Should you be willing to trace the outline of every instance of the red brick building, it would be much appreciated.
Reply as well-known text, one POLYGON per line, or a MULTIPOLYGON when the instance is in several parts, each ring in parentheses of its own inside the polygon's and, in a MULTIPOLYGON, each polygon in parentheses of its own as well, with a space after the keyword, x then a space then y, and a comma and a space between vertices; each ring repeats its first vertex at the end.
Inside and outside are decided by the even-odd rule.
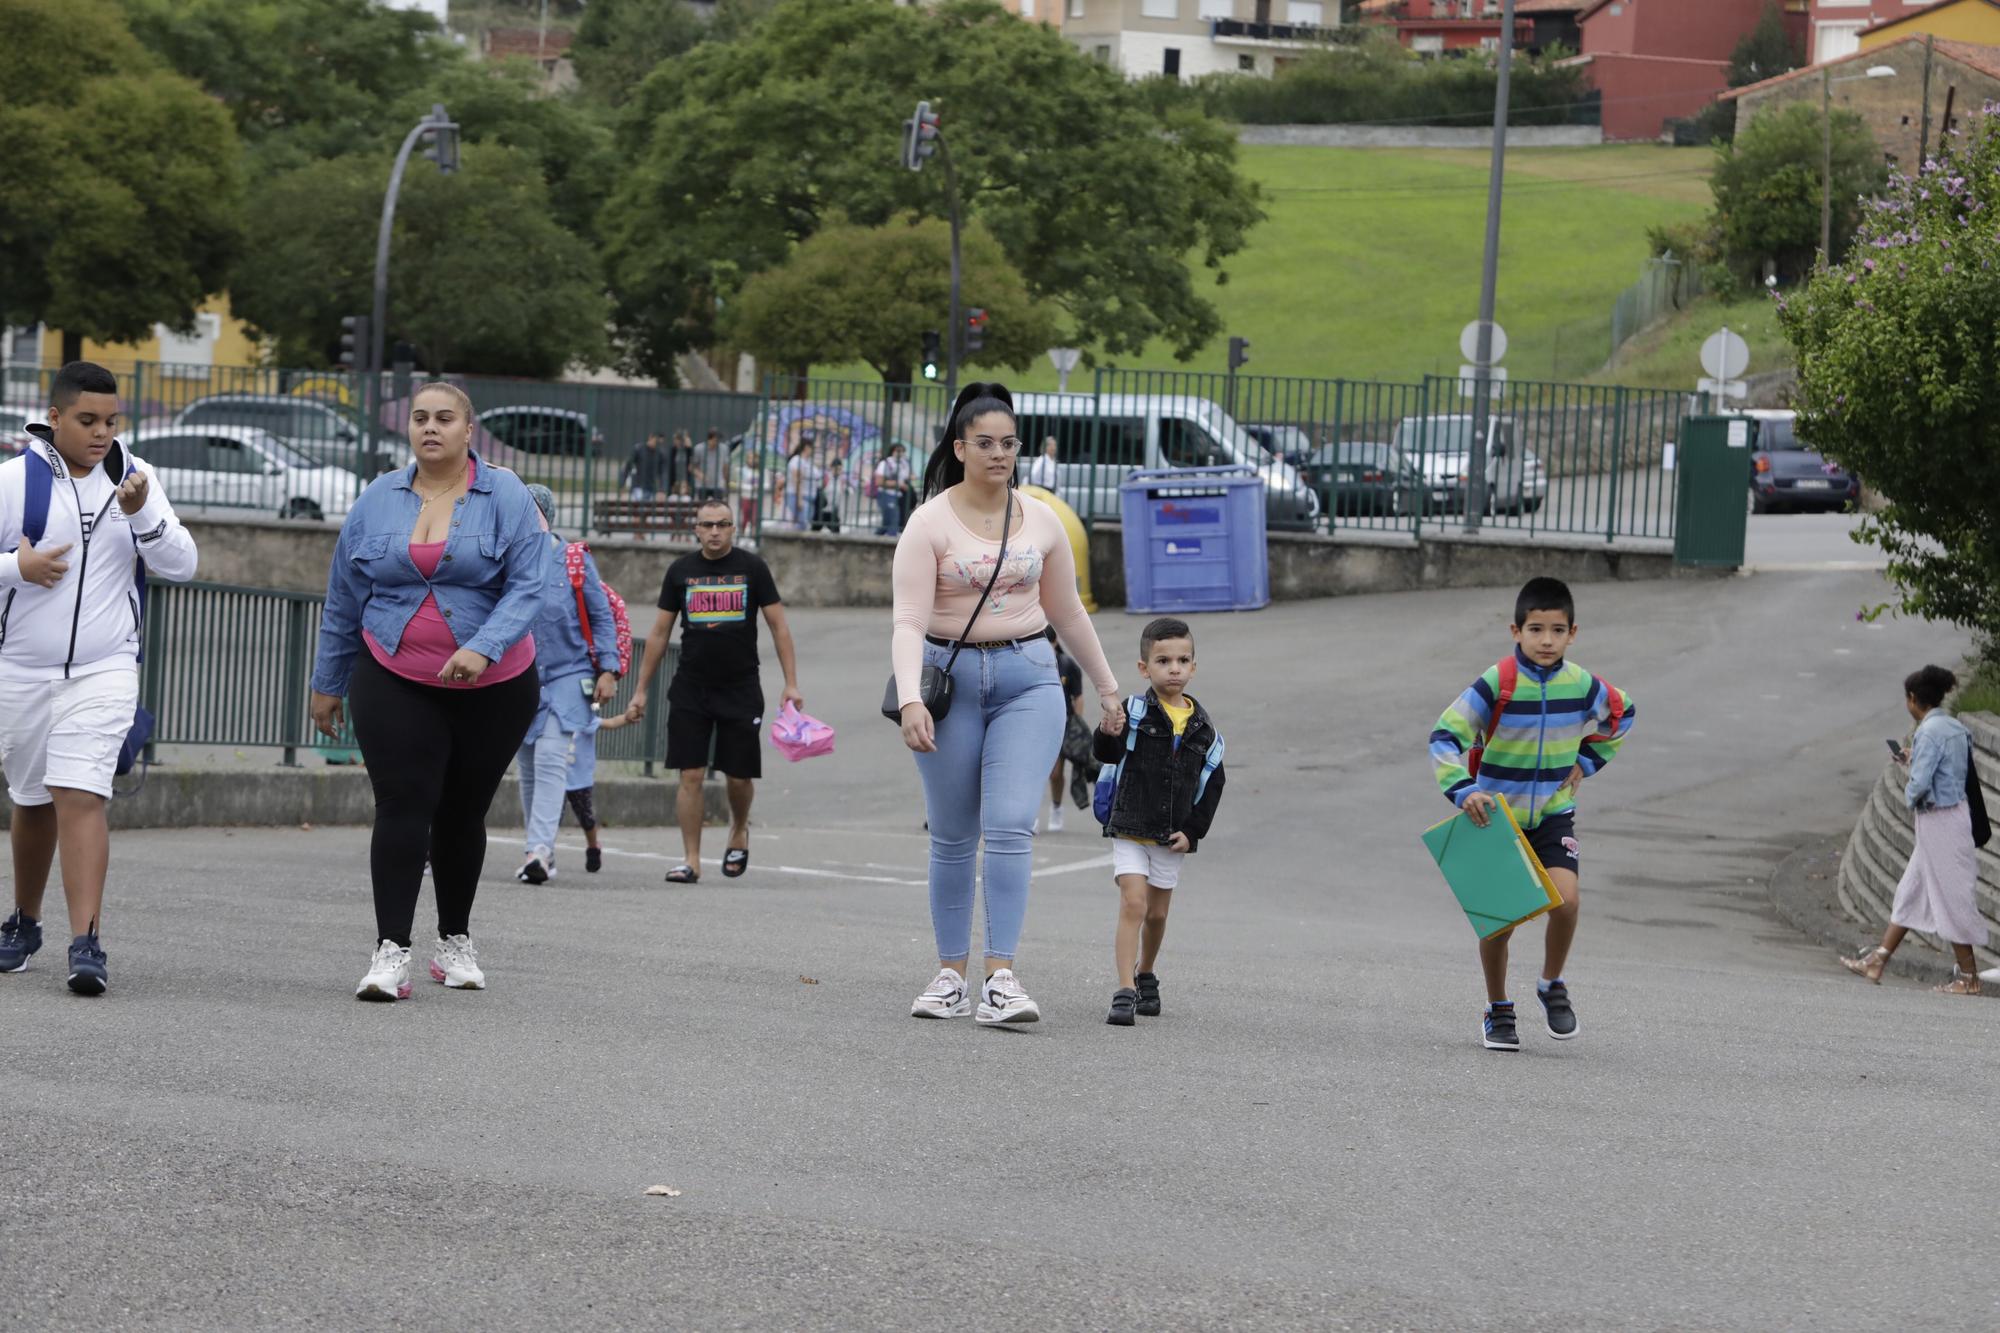
MULTIPOLYGON (((1607 140, 1645 140, 1660 137, 1668 121, 1696 115, 1728 87, 1728 65, 1735 47, 1756 25, 1769 0, 1594 0, 1578 17, 1582 40, 1582 57, 1603 97, 1603 128, 1607 140)), ((1786 12, 1802 36, 1805 14, 1794 5, 1786 12)))
MULTIPOLYGON (((1465 50, 1498 50, 1502 29, 1500 0, 1367 0, 1361 7, 1361 21, 1394 27, 1399 41, 1414 52, 1433 55, 1465 50)), ((1526 49, 1533 35, 1533 22, 1517 12, 1515 38, 1517 46, 1526 49)))

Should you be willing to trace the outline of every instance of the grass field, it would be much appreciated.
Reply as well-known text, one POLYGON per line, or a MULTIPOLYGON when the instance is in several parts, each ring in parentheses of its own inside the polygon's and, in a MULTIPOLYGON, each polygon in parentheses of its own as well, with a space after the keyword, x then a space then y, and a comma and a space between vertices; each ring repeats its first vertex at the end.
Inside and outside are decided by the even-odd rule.
MULTIPOLYGON (((1251 339, 1250 373, 1399 380, 1430 373, 1456 374, 1458 331, 1477 315, 1487 181, 1486 152, 1282 147, 1244 148, 1243 167, 1266 189, 1268 220, 1252 231, 1249 246, 1228 264, 1228 284, 1211 289, 1229 333, 1251 339)), ((1709 150, 1623 145, 1587 148, 1520 150, 1509 154, 1496 315, 1511 339, 1505 365, 1516 379, 1582 378, 1606 359, 1611 306, 1647 257, 1644 233, 1649 225, 1698 217, 1708 206, 1709 150)), ((1028 374, 1007 373, 1008 381, 1033 390, 1055 388, 1056 376, 1044 359, 1028 374)), ((1178 369, 1169 349, 1161 345, 1119 363, 1127 367, 1178 369)), ((1225 339, 1220 338, 1184 368, 1212 371, 1225 369, 1225 339)), ((825 368, 818 373, 871 380, 865 368, 825 368)))
POLYGON ((1778 324, 1775 303, 1768 295, 1759 294, 1732 301, 1706 297, 1672 320, 1658 324, 1629 340, 1607 368, 1590 377, 1591 382, 1691 387, 1702 374, 1698 353, 1705 339, 1725 326, 1745 338, 1750 350, 1749 374, 1754 376, 1793 365, 1793 352, 1778 324))

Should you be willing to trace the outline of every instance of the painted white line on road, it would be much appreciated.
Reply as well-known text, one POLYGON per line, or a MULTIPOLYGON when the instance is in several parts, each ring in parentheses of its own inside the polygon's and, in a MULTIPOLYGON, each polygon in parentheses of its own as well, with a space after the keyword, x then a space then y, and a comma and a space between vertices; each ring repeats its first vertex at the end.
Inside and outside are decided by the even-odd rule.
MULTIPOLYGON (((863 863, 866 869, 900 872, 896 874, 855 874, 818 867, 804 867, 781 865, 760 867, 785 874, 904 887, 926 887, 928 878, 907 878, 918 871, 913 868, 863 863)), ((1112 865, 1114 859, 1109 853, 1083 861, 1035 869, 1033 873, 1038 878, 1102 869, 1112 865)), ((683 857, 655 852, 627 851, 606 844, 601 848, 604 855, 631 859, 680 864, 683 857)), ((587 844, 577 841, 560 841, 557 848, 562 851, 581 852, 587 844)), ((721 863, 718 858, 702 857, 703 866, 719 867, 721 863)))
POLYGON ((1743 567, 1745 573, 1833 572, 1859 572, 1880 571, 1886 567, 1882 562, 1857 560, 1837 561, 1753 563, 1743 567))

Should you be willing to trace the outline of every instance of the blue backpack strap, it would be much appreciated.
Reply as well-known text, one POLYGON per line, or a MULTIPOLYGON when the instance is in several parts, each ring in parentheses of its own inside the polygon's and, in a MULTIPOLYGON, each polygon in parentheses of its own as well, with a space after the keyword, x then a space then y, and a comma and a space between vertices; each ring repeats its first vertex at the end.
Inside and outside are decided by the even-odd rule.
POLYGON ((26 491, 23 518, 23 537, 31 545, 39 545, 45 535, 48 515, 51 503, 54 477, 53 470, 36 448, 24 452, 26 463, 26 491))
POLYGON ((1213 772, 1222 765, 1224 754, 1224 739, 1218 732, 1207 751, 1194 794, 1194 803, 1199 804, 1203 797, 1208 782, 1213 772))

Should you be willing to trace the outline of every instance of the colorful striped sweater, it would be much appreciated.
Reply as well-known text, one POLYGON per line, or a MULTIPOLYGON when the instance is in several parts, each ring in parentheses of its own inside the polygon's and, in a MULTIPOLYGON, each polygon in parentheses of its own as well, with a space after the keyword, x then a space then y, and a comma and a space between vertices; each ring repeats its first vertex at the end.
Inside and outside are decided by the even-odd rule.
POLYGON ((1496 728, 1492 726, 1495 705, 1502 691, 1500 667, 1489 667, 1440 717, 1430 737, 1430 752, 1442 793, 1457 806, 1475 789, 1503 795, 1525 829, 1574 808, 1574 789, 1557 792, 1573 768, 1580 765, 1585 777, 1594 776, 1613 757, 1634 723, 1635 707, 1629 695, 1567 660, 1547 669, 1537 665, 1516 650, 1514 689, 1496 728), (1474 777, 1470 757, 1484 745, 1474 777))

